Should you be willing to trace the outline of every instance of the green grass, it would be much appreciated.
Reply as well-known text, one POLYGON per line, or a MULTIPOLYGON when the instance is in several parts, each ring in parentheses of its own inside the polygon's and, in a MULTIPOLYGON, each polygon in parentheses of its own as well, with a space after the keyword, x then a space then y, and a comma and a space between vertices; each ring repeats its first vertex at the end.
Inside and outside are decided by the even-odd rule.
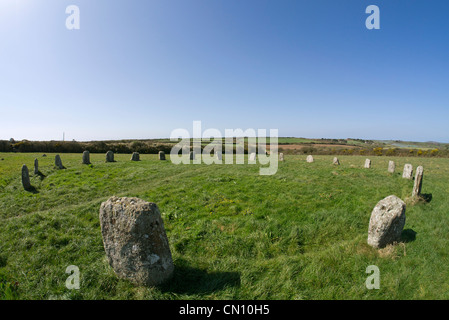
POLYGON ((105 163, 103 154, 91 154, 92 166, 81 165, 81 154, 61 154, 65 170, 55 170, 53 153, 44 158, 39 154, 3 154, 0 163, 0 299, 449 299, 449 238, 448 191, 449 159, 371 157, 373 169, 363 169, 364 157, 339 157, 342 166, 332 166, 332 156, 316 156, 313 164, 306 163, 305 156, 287 156, 274 176, 259 176, 259 165, 175 165, 168 161, 158 161, 156 155, 141 155, 141 162, 129 162, 130 155, 115 155, 117 163, 105 163), (125 280, 118 280, 107 261, 103 247, 98 216, 100 204, 112 195, 137 197, 157 203, 161 211, 175 264, 174 278, 160 287, 136 287, 125 280), (404 200, 411 195, 413 181, 402 179, 401 174, 404 163, 425 166, 423 193, 433 196, 431 201, 408 205, 403 242, 386 250, 375 250, 366 244, 368 224, 371 212, 378 201, 393 193, 404 200), (68 275, 64 272, 69 265, 77 265, 81 272, 81 290, 69 290, 64 286, 68 275), (380 290, 366 290, 366 269, 370 264, 380 268, 381 286, 380 290), (23 191, 21 178, 21 164, 28 164, 36 192, 23 191), (34 176, 32 168, 36 156, 40 162, 40 170, 45 177, 34 176), (390 159, 396 160, 397 170, 393 175, 386 171, 390 159))

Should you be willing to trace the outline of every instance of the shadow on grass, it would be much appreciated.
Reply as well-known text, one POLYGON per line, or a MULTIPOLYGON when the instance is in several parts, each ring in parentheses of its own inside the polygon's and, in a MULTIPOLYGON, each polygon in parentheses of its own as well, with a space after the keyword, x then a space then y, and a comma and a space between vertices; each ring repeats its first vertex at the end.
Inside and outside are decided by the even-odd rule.
POLYGON ((45 176, 41 171, 38 171, 36 175, 42 180, 46 178, 46 174, 45 176))
POLYGON ((36 194, 40 192, 33 186, 29 186, 31 187, 25 188, 26 191, 31 193, 36 194))
POLYGON ((240 274, 237 272, 209 272, 206 270, 187 266, 183 262, 175 264, 174 276, 167 282, 159 287, 162 292, 170 292, 180 294, 209 294, 229 287, 240 286, 240 274))
POLYGON ((432 200, 432 195, 431 193, 429 194, 421 194, 421 198, 427 203, 430 203, 432 200))
POLYGON ((406 243, 411 242, 416 240, 416 234, 417 234, 414 230, 410 229, 406 229, 402 231, 401 238, 402 242, 406 243))

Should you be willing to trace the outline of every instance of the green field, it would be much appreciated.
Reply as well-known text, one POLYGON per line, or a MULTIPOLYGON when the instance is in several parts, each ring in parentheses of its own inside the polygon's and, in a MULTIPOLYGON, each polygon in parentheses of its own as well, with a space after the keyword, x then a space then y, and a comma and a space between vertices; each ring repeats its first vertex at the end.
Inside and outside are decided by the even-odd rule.
POLYGON ((116 163, 104 163, 105 154, 91 154, 92 165, 81 165, 81 154, 61 154, 65 170, 55 170, 53 153, 44 158, 39 154, 0 153, 0 225, 0 299, 449 299, 449 198, 448 194, 449 158, 409 158, 371 157, 373 169, 363 169, 365 156, 340 156, 341 167, 332 166, 332 156, 315 156, 315 163, 306 163, 305 156, 287 156, 274 176, 259 176, 259 165, 175 165, 168 161, 158 161, 156 155, 141 155, 141 162, 129 162, 130 155, 115 154, 116 163), (159 287, 136 287, 127 281, 118 279, 109 265, 103 248, 99 219, 99 205, 113 195, 138 197, 158 204, 162 214, 175 265, 173 279, 159 287), (402 243, 377 251, 366 244, 370 213, 378 201, 392 193, 408 202, 402 243), (405 163, 424 166, 423 192, 428 200, 414 204, 405 199, 411 196, 413 181, 402 179, 402 169, 405 163), (68 275, 64 272, 69 264, 78 266, 81 273, 81 289, 69 290, 64 286, 68 275), (376 265, 380 270, 380 290, 368 290, 365 285, 366 267, 376 265), (26 192, 21 185, 21 167, 24 163, 29 167, 35 192, 26 192), (37 156, 43 177, 32 175, 33 161, 37 156), (392 175, 387 172, 388 160, 396 160, 396 173, 392 175))

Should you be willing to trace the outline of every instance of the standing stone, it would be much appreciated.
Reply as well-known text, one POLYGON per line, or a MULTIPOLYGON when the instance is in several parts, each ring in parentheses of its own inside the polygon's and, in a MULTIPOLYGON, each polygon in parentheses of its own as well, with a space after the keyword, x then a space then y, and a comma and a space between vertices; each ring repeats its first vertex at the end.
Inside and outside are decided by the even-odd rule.
POLYGON ((395 162, 393 161, 389 161, 388 170, 389 173, 394 173, 395 171, 395 162))
POLYGON ((31 189, 30 177, 29 176, 29 171, 26 165, 23 165, 22 168, 22 184, 25 190, 27 190, 31 189))
POLYGON ((334 157, 333 160, 333 164, 336 165, 340 165, 340 163, 337 157, 334 157))
POLYGON ((195 160, 195 152, 194 151, 190 151, 190 160, 195 160))
POLYGON ((375 248, 382 248, 395 242, 400 241, 403 228, 405 224, 406 216, 405 217, 406 205, 402 200, 395 196, 391 195, 380 201, 379 201, 372 212, 369 225, 368 234, 368 244, 375 248))
POLYGON ((410 164, 405 164, 403 172, 403 176, 401 177, 408 179, 412 179, 413 175, 413 166, 410 164))
POLYGON ((279 153, 279 161, 284 161, 284 154, 283 153, 279 153))
POLYGON ((34 173, 35 175, 39 174, 39 167, 38 160, 37 157, 34 161, 34 173))
POLYGON ((369 168, 367 169, 371 168, 371 160, 370 159, 366 159, 365 163, 364 168, 369 168))
POLYGON ((87 164, 85 165, 91 164, 90 161, 90 155, 89 151, 84 151, 83 153, 82 160, 82 164, 87 164))
POLYGON ((312 155, 308 155, 306 161, 309 163, 313 163, 314 161, 314 159, 312 155))
POLYGON ((165 153, 164 151, 160 151, 158 155, 159 155, 159 160, 166 160, 165 153))
POLYGON ((249 161, 253 162, 256 161, 256 153, 251 153, 249 157, 249 161))
POLYGON ((423 168, 422 166, 418 166, 416 170, 415 177, 414 185, 412 195, 414 197, 420 197, 421 195, 422 184, 423 176, 423 168))
POLYGON ((220 161, 222 161, 222 152, 220 151, 216 151, 215 154, 216 159, 220 161))
POLYGON ((152 286, 160 284, 172 276, 174 267, 168 241, 161 216, 157 205, 137 198, 124 198, 112 197, 101 204, 99 216, 104 247, 109 263, 119 277, 129 280, 138 285, 152 286))
POLYGON ((106 162, 115 162, 114 157, 114 152, 112 151, 108 151, 106 154, 106 162))
POLYGON ((60 169, 64 169, 64 166, 62 165, 62 161, 60 156, 58 155, 56 155, 55 158, 55 166, 60 169))
POLYGON ((137 152, 133 152, 131 159, 131 161, 140 161, 140 154, 137 152))

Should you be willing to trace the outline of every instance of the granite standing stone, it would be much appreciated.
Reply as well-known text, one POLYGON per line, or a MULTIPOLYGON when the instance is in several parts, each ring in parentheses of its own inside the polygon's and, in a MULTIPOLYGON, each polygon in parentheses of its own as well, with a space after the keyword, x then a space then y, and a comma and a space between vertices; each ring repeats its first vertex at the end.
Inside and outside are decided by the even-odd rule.
POLYGON ((253 162, 256 161, 256 153, 251 153, 249 157, 249 161, 253 162))
POLYGON ((190 151, 190 160, 195 160, 195 152, 194 151, 190 151))
POLYGON ((64 169, 60 155, 56 155, 55 158, 55 166, 60 169, 64 169))
POLYGON ((382 248, 390 244, 400 241, 403 228, 405 224, 406 216, 405 217, 406 205, 402 200, 395 196, 391 195, 380 201, 378 203, 373 210, 371 215, 368 232, 368 244, 375 248, 382 248))
POLYGON ((370 159, 366 159, 365 163, 364 168, 369 168, 367 169, 371 168, 371 160, 370 159))
POLYGON ((403 176, 402 177, 406 179, 412 179, 413 175, 413 166, 410 164, 405 164, 403 172, 403 176))
POLYGON ((90 161, 90 155, 89 151, 84 151, 83 153, 82 160, 82 164, 86 164, 87 165, 91 164, 90 161))
POLYGON ((340 163, 337 157, 334 157, 333 160, 333 164, 336 165, 340 165, 340 163))
POLYGON ((283 153, 279 153, 279 161, 284 161, 284 154, 283 153))
POLYGON ((393 161, 389 161, 388 170, 389 173, 394 173, 395 171, 395 162, 393 161))
POLYGON ((215 154, 216 159, 220 161, 222 161, 222 152, 220 151, 216 151, 215 154))
POLYGON ((159 160, 166 160, 165 153, 164 151, 160 151, 158 154, 159 156, 159 160))
POLYGON ((133 152, 131 159, 131 161, 140 161, 140 154, 137 152, 133 152))
POLYGON ((416 170, 415 177, 414 185, 412 195, 414 197, 420 197, 421 195, 422 184, 423 178, 423 168, 422 166, 418 166, 416 170))
POLYGON ((171 252, 161 216, 157 205, 137 198, 123 198, 113 197, 101 204, 99 216, 104 247, 109 263, 115 272, 120 278, 127 279, 137 285, 152 286, 158 285, 169 279, 173 275, 174 267, 171 252))
POLYGON ((308 155, 306 161, 309 163, 313 163, 314 161, 314 159, 312 155, 308 155))
POLYGON ((29 171, 26 165, 23 165, 22 168, 22 184, 25 190, 27 190, 31 189, 30 177, 29 176, 29 171))
POLYGON ((106 162, 115 162, 114 157, 114 152, 112 151, 108 151, 106 154, 106 162))
POLYGON ((34 173, 35 175, 39 174, 39 165, 37 157, 34 161, 34 173))

